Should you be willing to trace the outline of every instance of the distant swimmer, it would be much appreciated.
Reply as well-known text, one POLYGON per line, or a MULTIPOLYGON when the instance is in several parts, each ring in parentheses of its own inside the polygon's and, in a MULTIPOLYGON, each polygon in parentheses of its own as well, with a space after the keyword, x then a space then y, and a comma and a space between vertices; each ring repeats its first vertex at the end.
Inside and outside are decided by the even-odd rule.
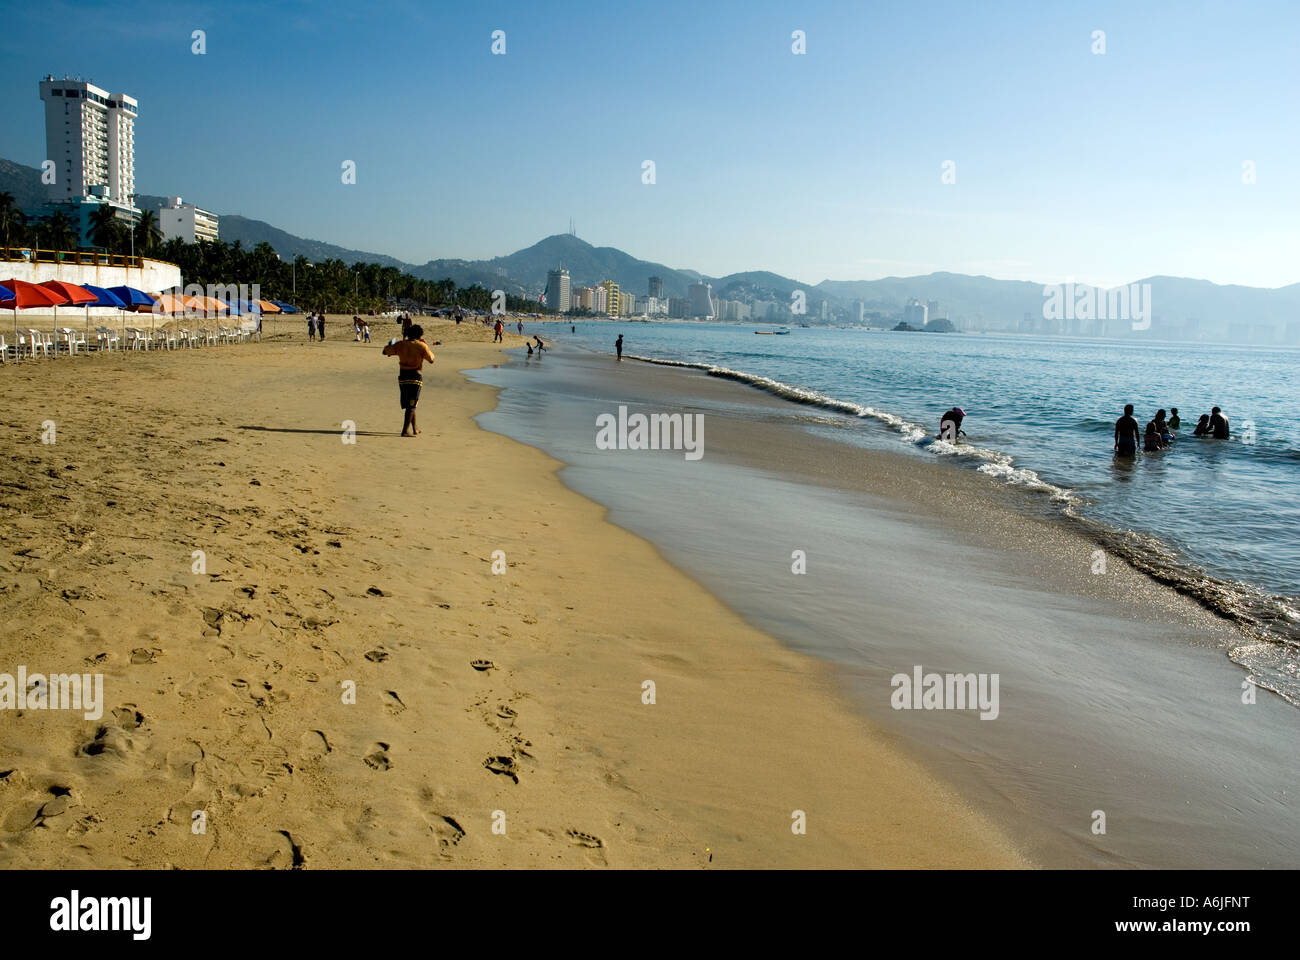
POLYGON ((1127 457, 1136 456, 1139 432, 1139 425, 1133 416, 1134 408, 1132 404, 1126 404, 1123 416, 1116 421, 1114 432, 1114 448, 1117 455, 1127 457))
POLYGON ((960 436, 965 436, 965 432, 960 429, 966 413, 963 408, 955 406, 941 416, 939 439, 955 443, 960 436))
POLYGON ((618 360, 621 360, 623 349, 623 335, 620 334, 615 342, 616 351, 618 360))
POLYGON ((1209 426, 1211 433, 1213 439, 1230 439, 1230 431, 1228 418, 1222 414, 1220 408, 1215 405, 1212 410, 1209 422, 1209 426))
POLYGON ((1211 434, 1209 423, 1210 418, 1208 414, 1202 414, 1199 419, 1193 433, 1194 437, 1203 437, 1211 434))
POLYGON ((1171 414, 1168 421, 1168 427, 1172 430, 1179 430, 1181 426, 1181 420, 1178 412, 1178 408, 1171 408, 1171 414))

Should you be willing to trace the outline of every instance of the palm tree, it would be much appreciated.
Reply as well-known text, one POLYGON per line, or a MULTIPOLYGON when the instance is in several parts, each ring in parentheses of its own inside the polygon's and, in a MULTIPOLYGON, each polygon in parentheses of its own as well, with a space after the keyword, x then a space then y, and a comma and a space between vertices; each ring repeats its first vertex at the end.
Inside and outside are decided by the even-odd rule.
POLYGON ((144 210, 135 226, 134 235, 134 242, 136 251, 141 254, 147 254, 162 243, 163 236, 159 225, 157 213, 151 210, 144 210))
POLYGON ((89 221, 89 232, 92 243, 96 246, 101 247, 110 252, 119 238, 118 232, 113 227, 118 222, 116 209, 108 203, 99 205, 91 214, 89 221))
POLYGON ((40 232, 42 243, 46 248, 57 251, 74 249, 77 244, 77 232, 71 219, 62 210, 58 210, 41 225, 40 232))
POLYGON ((20 230, 25 218, 23 212, 14 206, 14 198, 11 193, 4 191, 0 193, 0 247, 8 248, 12 245, 16 227, 20 230))

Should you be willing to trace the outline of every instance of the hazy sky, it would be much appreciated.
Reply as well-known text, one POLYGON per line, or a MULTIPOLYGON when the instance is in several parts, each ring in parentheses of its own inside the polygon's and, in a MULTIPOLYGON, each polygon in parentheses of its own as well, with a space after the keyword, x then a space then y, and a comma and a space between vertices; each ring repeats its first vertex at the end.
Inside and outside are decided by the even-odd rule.
POLYGON ((645 258, 714 275, 763 268, 807 282, 950 271, 1017 279, 1115 284, 1159 273, 1268 287, 1300 282, 1300 3, 1271 3, 993 3, 623 2, 117 3, 9 5, 0 37, 0 156, 34 166, 45 158, 44 122, 37 81, 47 73, 78 75, 138 99, 137 190, 178 195, 218 212, 253 216, 300 235, 419 262, 438 257, 482 258, 508 253, 576 223, 579 237, 645 258), (206 30, 207 55, 191 53, 193 30, 206 30), (496 29, 506 31, 506 55, 489 52, 496 29), (792 54, 792 31, 806 32, 806 55, 792 54), (345 160, 356 161, 356 185, 340 182, 345 160), (641 183, 644 160, 655 161, 656 184, 641 183), (1093 54, 1093 30, 1105 30, 1105 54, 1093 54), (944 161, 955 163, 955 184, 941 183, 944 161), (1253 162, 1257 183, 1242 183, 1246 161, 1253 162))

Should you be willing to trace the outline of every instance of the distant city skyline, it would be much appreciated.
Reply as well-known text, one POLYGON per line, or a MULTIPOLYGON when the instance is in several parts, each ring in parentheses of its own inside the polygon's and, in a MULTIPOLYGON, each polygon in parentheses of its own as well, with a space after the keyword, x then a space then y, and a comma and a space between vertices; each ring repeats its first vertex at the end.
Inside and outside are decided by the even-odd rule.
POLYGON ((884 9, 798 8, 760 1, 719 7, 664 3, 642 10, 569 3, 435 11, 412 1, 389 4, 379 19, 357 5, 122 3, 97 11, 59 2, 12 10, 0 41, 1 157, 38 167, 46 157, 45 110, 36 87, 43 76, 80 76, 107 91, 129 90, 141 109, 133 130, 136 190, 189 199, 208 210, 263 219, 295 234, 418 263, 440 258, 490 259, 570 227, 592 243, 712 276, 763 269, 811 283, 950 272, 1038 282, 1115 286, 1159 274, 1268 288, 1300 282, 1294 217, 1300 206, 1300 132, 1290 118, 1300 97, 1300 70, 1292 46, 1300 10, 1279 1, 1246 6, 1098 3, 1065 12, 1017 2, 994 12, 954 3, 884 9), (612 120, 620 136, 603 136, 583 120, 612 120), (620 37, 618 63, 596 55, 620 37))

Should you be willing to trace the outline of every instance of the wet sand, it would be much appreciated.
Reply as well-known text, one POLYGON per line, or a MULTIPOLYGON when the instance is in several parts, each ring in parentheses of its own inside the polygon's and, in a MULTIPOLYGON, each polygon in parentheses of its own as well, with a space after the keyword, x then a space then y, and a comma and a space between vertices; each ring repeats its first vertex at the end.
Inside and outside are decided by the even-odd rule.
POLYGON ((1 368, 5 400, 0 422, 9 452, 0 475, 0 615, 5 640, 0 672, 102 673, 105 711, 97 721, 72 710, 0 711, 0 867, 511 867, 1028 866, 1009 838, 852 707, 832 669, 754 629, 640 538, 605 521, 605 509, 564 487, 546 454, 477 427, 472 417, 495 406, 495 392, 457 372, 501 360, 487 328, 426 321, 439 360, 426 375, 418 438, 400 439, 395 364, 379 352, 396 325, 375 323, 373 345, 355 344, 345 319, 330 317, 326 342, 307 344, 301 320, 267 321, 264 342, 166 353, 61 358, 1 368), (807 834, 791 831, 802 810, 807 834))
POLYGON ((833 440, 838 432, 878 429, 872 422, 812 410, 754 389, 697 373, 567 350, 559 336, 556 351, 541 360, 472 373, 473 378, 506 386, 498 408, 479 421, 546 450, 570 464, 560 475, 573 488, 611 507, 611 520, 656 542, 668 558, 755 624, 797 650, 831 661, 854 704, 999 823, 1039 863, 1055 866, 1279 867, 1300 864, 1300 811, 1293 749, 1300 713, 1267 690, 1247 691, 1249 675, 1226 652, 1249 640, 1230 624, 1110 554, 1098 569, 1097 544, 1058 519, 1042 497, 1008 488, 974 472, 833 440), (621 405, 632 412, 700 412, 706 425, 704 459, 688 463, 681 452, 595 451, 594 417, 621 405), (996 720, 982 721, 974 712, 893 710, 891 678, 921 665, 926 671, 998 674, 1002 707, 996 720), (807 575, 791 576, 791 555, 796 548, 807 553, 807 575), (1106 813, 1106 834, 1092 832, 1098 810, 1106 813))

